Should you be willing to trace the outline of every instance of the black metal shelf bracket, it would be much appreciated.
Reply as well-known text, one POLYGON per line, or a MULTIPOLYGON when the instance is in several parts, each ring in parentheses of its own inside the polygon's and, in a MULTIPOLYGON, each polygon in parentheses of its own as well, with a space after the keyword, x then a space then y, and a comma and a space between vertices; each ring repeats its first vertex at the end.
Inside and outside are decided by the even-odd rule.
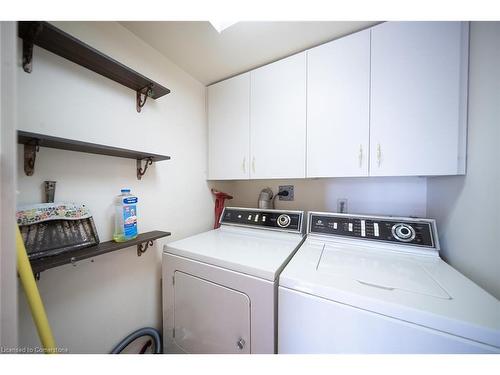
POLYGON ((137 179, 140 180, 141 180, 143 175, 145 174, 148 167, 148 166, 153 164, 153 159, 151 158, 148 158, 144 159, 137 159, 136 163, 137 167, 137 179), (142 168, 142 160, 146 160, 146 163, 144 164, 144 168, 142 168))
POLYGON ((23 70, 27 73, 31 73, 32 69, 33 49, 35 40, 42 30, 43 26, 40 22, 31 24, 26 36, 23 40, 23 57, 22 62, 23 70))
POLYGON ((137 255, 140 256, 146 252, 148 248, 148 247, 153 245, 153 240, 150 240, 150 241, 143 243, 137 245, 137 255))
POLYGON ((24 170, 26 175, 31 177, 34 173, 35 163, 36 159, 36 155, 39 150, 39 147, 38 140, 34 139, 23 145, 25 146, 24 147, 24 170))
POLYGON ((136 109, 138 113, 140 113, 142 108, 145 104, 148 97, 152 97, 153 93, 152 86, 150 85, 136 92, 136 109), (145 97, 142 99, 143 95, 145 97))

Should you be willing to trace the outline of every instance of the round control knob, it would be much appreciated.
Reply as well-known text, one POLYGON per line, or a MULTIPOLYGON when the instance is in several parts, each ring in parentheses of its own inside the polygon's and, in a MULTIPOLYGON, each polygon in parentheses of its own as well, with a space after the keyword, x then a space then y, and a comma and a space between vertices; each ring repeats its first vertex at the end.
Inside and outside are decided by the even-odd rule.
POLYGON ((400 241, 406 242, 410 242, 414 239, 416 234, 414 228, 407 224, 401 223, 397 224, 395 224, 392 228, 392 233, 395 238, 400 241))
POLYGON ((278 226, 284 228, 288 226, 289 226, 291 220, 289 215, 283 214, 282 214, 278 216, 277 221, 278 226))

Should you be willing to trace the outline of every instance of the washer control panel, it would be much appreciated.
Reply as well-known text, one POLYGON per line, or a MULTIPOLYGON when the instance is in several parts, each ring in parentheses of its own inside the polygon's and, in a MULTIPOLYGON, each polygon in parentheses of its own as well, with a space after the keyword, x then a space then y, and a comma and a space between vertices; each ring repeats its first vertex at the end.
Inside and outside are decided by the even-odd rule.
POLYGON ((226 207, 221 217, 220 222, 222 224, 234 225, 252 227, 264 228, 278 230, 298 232, 302 233, 303 212, 297 211, 264 210, 255 209, 237 208, 226 207))
POLYGON ((348 237, 367 240, 380 241, 405 245, 418 246, 438 249, 435 226, 435 221, 428 219, 398 218, 394 217, 360 216, 344 214, 314 213, 310 213, 309 220, 309 234, 315 234, 348 237))

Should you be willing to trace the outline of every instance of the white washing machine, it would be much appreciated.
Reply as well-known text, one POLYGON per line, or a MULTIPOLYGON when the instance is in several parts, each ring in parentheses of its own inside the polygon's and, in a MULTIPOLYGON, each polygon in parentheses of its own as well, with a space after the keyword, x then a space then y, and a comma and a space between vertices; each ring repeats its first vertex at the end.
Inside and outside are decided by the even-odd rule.
POLYGON ((279 318, 278 339, 279 353, 500 353, 500 302, 439 258, 439 245, 435 222, 428 219, 401 218, 322 213, 309 213, 307 239, 281 274, 279 284, 279 318))
POLYGON ((221 218, 221 228, 170 243, 164 247, 162 264, 163 272, 163 332, 165 353, 276 353, 277 317, 277 282, 279 274, 304 240, 303 212, 237 208, 225 208, 221 218))

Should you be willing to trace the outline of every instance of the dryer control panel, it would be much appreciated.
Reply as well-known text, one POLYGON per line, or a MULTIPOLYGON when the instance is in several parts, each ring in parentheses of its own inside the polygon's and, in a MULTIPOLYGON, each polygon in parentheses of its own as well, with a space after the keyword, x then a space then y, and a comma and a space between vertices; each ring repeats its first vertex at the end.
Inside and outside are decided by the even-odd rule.
POLYGON ((257 209, 239 208, 225 207, 219 223, 224 224, 269 229, 301 233, 303 232, 303 212, 299 211, 285 211, 277 210, 257 209))
POLYGON ((428 219, 371 216, 342 214, 318 213, 309 213, 309 233, 333 236, 351 237, 352 238, 393 243, 404 245, 418 246, 432 248, 439 250, 434 220, 428 219))

